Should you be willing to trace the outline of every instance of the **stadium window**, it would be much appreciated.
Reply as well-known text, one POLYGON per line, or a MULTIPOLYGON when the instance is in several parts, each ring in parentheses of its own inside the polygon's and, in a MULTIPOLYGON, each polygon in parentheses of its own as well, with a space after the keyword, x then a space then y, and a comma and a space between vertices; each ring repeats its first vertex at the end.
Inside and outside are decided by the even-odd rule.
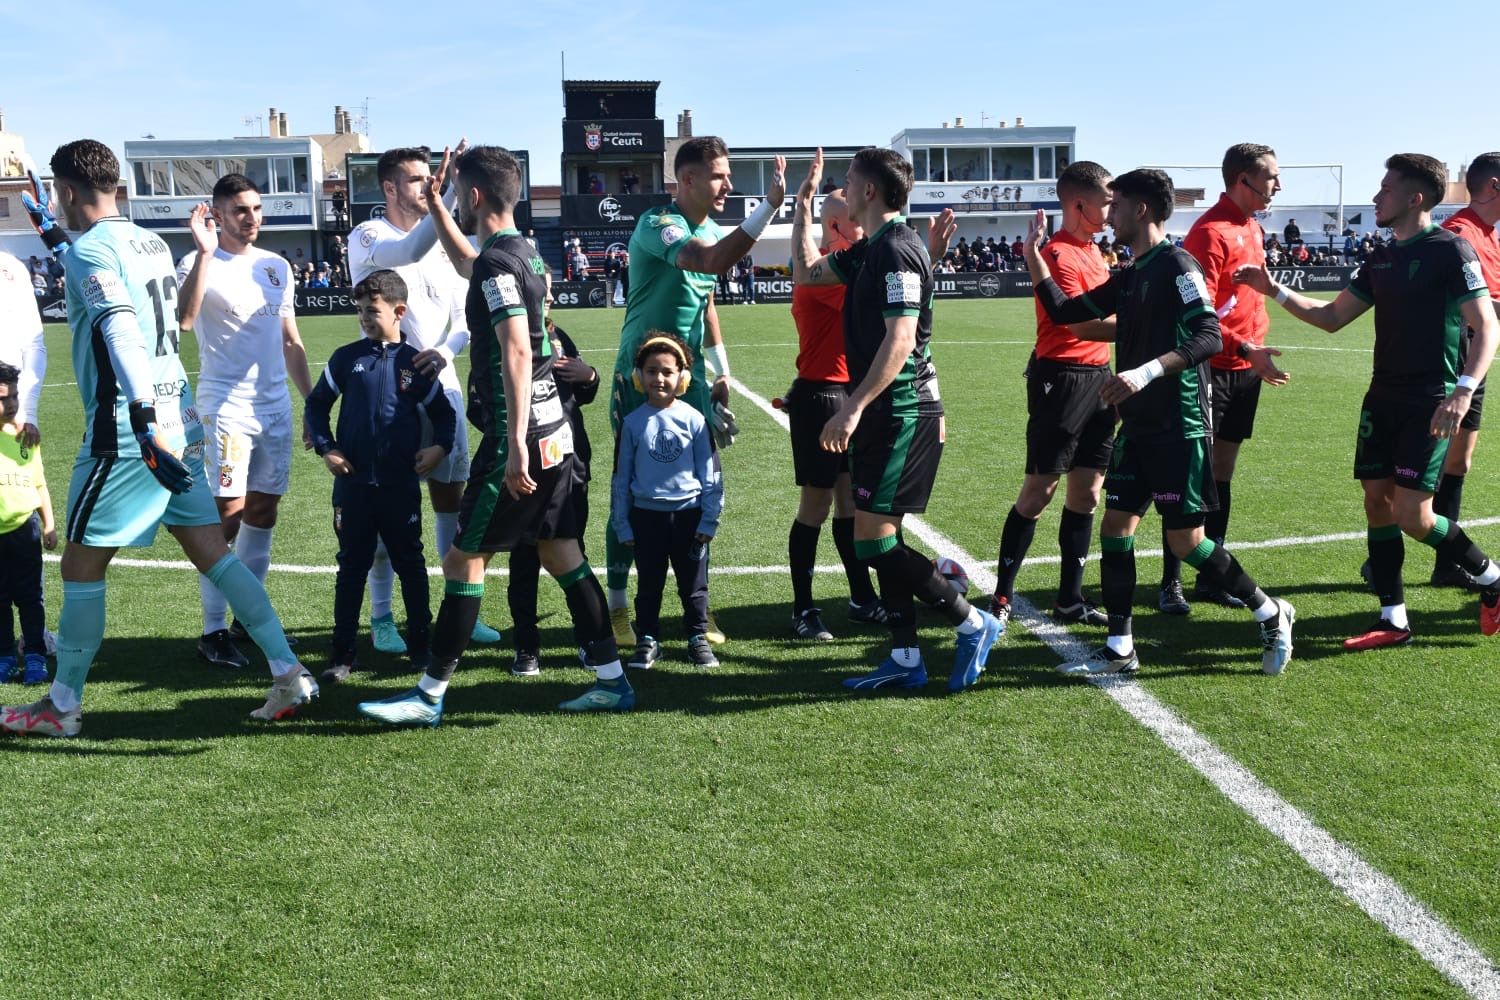
POLYGON ((11 218, 11 208, 9 198, 0 198, 0 218, 11 218))
POLYGON ((956 182, 988 180, 989 166, 988 150, 965 149, 954 149, 949 151, 948 160, 950 170, 949 177, 956 182))
POLYGON ((930 179, 929 172, 929 150, 925 148, 911 149, 912 162, 915 180, 924 182, 930 179))
POLYGON ((310 192, 310 181, 309 158, 305 156, 293 157, 292 164, 295 188, 296 193, 306 194, 310 192))
POLYGON ((1042 178, 1052 178, 1056 177, 1053 151, 1053 147, 1039 147, 1037 151, 1038 159, 1037 177, 1042 178))
POLYGON ((135 161, 134 169, 136 192, 137 196, 167 196, 171 194, 168 162, 164 160, 135 161))
POLYGON ((1034 170, 1034 147, 1003 147, 994 150, 995 156, 996 173, 993 179, 998 181, 1013 180, 1029 180, 1033 178, 1034 170))
MULTIPOLYGON (((811 167, 811 157, 805 158, 788 158, 785 177, 786 183, 786 191, 791 194, 799 190, 811 167)), ((767 184, 762 184, 755 193, 763 195, 767 192, 767 184)))
POLYGON ((194 159, 175 159, 171 160, 172 194, 181 197, 206 197, 210 195, 217 179, 217 161, 213 159, 194 159))
POLYGON ((294 189, 292 169, 292 162, 290 157, 276 157, 271 159, 273 185, 271 190, 275 193, 291 193, 294 189))
POLYGON ((1071 162, 1071 151, 1070 146, 1060 145, 1054 147, 1055 170, 1060 174, 1071 162))

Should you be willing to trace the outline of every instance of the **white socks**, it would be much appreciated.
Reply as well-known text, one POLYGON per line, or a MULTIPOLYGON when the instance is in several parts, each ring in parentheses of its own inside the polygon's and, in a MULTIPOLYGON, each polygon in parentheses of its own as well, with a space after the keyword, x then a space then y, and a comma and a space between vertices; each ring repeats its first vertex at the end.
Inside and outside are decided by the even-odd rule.
POLYGON ((1126 656, 1133 652, 1133 635, 1109 635, 1106 640, 1107 647, 1118 656, 1126 656))
POLYGON ((443 697, 449 684, 449 681, 435 679, 424 672, 418 681, 417 687, 425 694, 434 698, 439 698, 443 697))
POLYGON ((1263 604, 1252 610, 1253 619, 1258 623, 1267 621, 1276 616, 1279 612, 1279 605, 1275 600, 1268 597, 1263 604))
POLYGON ((264 584, 271 562, 272 528, 263 528, 242 524, 235 542, 234 549, 239 558, 258 580, 264 584))
POLYGON ((1391 623, 1395 628, 1404 630, 1410 628, 1405 603, 1395 605, 1381 607, 1381 617, 1391 623))
POLYGON ((609 588, 607 592, 607 607, 611 611, 629 607, 628 595, 626 589, 621 589, 609 588))
POLYGON ((440 564, 447 552, 452 546, 457 536, 459 516, 457 512, 438 512, 434 511, 434 537, 437 550, 437 560, 440 564))
POLYGON ((978 609, 971 605, 967 618, 957 626, 957 634, 962 635, 971 635, 981 630, 983 626, 983 619, 978 609))
POLYGON ((371 619, 390 616, 392 611, 392 599, 394 579, 394 573, 384 542, 378 542, 373 562, 367 578, 371 604, 371 619))
POLYGON ((614 680, 624 675, 624 669, 619 659, 615 659, 609 663, 601 665, 595 668, 596 674, 600 680, 614 680))
POLYGON ((890 655, 892 660, 903 669, 912 669, 921 664, 921 656, 920 649, 916 647, 893 647, 890 655))

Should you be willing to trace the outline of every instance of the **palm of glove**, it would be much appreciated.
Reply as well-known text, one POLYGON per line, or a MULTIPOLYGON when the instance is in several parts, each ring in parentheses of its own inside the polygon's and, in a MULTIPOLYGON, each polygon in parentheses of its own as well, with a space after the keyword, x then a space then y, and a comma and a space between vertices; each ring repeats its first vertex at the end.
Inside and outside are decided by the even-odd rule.
POLYGON ((712 409, 710 426, 716 446, 722 450, 732 445, 739 431, 733 412, 719 402, 714 402, 712 409))

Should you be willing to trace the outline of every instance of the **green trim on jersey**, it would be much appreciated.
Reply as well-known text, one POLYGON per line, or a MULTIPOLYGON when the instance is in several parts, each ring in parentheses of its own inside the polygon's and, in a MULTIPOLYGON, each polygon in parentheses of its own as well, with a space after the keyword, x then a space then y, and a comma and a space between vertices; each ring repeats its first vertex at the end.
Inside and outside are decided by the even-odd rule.
POLYGON ((907 307, 899 307, 895 309, 884 310, 882 314, 885 318, 918 317, 921 315, 921 310, 907 307))
POLYGON ((1437 224, 1428 223, 1430 224, 1412 236, 1405 239, 1398 239, 1394 241, 1396 246, 1407 246, 1424 237, 1433 231, 1440 228, 1437 224))
POLYGON ((1138 268, 1144 266, 1162 250, 1173 245, 1170 241, 1164 239, 1151 247, 1146 253, 1135 259, 1134 266, 1138 268))

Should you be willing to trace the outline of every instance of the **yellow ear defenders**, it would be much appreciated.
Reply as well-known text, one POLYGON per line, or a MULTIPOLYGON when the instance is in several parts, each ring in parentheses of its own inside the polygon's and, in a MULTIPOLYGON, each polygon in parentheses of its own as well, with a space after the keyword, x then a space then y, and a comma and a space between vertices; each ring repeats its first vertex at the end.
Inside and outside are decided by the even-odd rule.
POLYGON ((632 373, 632 381, 635 389, 639 392, 645 393, 643 371, 640 364, 649 353, 657 353, 651 348, 664 347, 675 355, 681 368, 676 394, 680 397, 688 389, 692 380, 689 363, 682 347, 677 341, 667 337, 654 337, 645 341, 637 353, 638 362, 632 373))

